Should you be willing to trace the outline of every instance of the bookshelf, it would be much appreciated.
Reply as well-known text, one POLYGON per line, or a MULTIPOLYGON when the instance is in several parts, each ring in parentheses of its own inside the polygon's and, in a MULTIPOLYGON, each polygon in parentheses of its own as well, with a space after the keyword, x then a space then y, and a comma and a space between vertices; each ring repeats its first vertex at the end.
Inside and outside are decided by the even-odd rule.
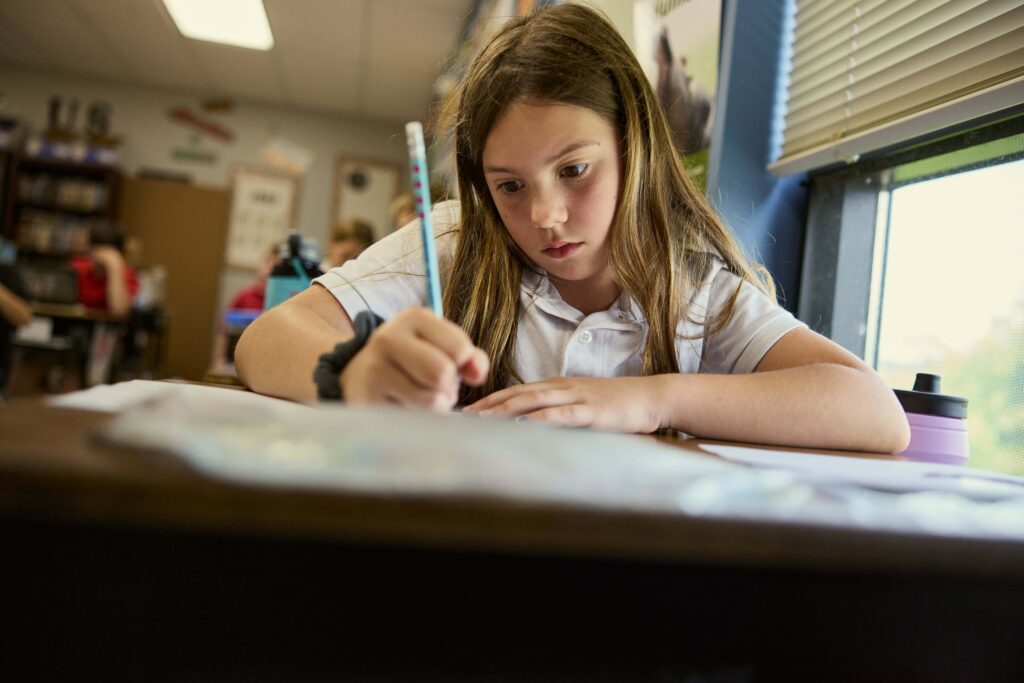
POLYGON ((95 222, 114 219, 121 182, 121 171, 115 166, 29 156, 13 155, 6 183, 2 230, 5 238, 15 243, 22 258, 29 259, 65 260, 70 256, 88 251, 90 229, 95 222))

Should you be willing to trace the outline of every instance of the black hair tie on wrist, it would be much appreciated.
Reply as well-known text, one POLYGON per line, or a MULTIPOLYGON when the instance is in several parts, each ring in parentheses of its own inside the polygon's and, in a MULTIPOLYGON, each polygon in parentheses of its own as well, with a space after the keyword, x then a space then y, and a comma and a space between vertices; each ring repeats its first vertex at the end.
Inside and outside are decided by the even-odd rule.
POLYGON ((369 311, 363 311, 357 315, 353 323, 355 337, 337 344, 332 351, 321 355, 313 373, 313 380, 317 388, 318 399, 322 401, 339 401, 343 399, 340 381, 340 374, 347 365, 366 344, 374 330, 383 323, 384 319, 369 311))

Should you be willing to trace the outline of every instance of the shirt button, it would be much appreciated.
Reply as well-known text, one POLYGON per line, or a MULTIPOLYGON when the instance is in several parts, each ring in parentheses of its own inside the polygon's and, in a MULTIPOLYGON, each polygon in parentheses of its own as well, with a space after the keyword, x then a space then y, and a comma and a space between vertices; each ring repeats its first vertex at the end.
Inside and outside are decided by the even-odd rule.
POLYGON ((580 343, 585 345, 590 343, 593 339, 593 334, 589 330, 585 330, 578 334, 577 338, 580 343))

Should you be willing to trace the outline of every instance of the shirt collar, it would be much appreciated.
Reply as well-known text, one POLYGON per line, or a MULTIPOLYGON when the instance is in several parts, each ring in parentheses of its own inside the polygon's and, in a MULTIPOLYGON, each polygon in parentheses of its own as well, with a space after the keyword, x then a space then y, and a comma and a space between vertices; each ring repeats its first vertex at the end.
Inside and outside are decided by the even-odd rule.
MULTIPOLYGON (((564 301, 544 271, 540 271, 524 268, 521 283, 522 302, 524 307, 534 305, 546 313, 576 324, 581 323, 587 316, 564 301)), ((631 327, 637 324, 644 326, 645 320, 640 307, 630 295, 623 291, 617 300, 607 310, 592 315, 605 315, 613 326, 620 324, 631 327)))

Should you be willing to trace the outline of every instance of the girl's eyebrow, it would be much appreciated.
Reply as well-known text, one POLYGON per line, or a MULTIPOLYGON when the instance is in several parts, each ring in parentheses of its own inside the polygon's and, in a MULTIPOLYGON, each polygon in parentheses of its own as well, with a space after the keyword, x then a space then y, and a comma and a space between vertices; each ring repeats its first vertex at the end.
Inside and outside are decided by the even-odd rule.
MULTIPOLYGON (((550 164, 567 155, 582 148, 595 145, 600 146, 599 142, 591 140, 581 140, 569 144, 549 158, 545 160, 544 164, 550 164)), ((499 166, 489 165, 484 167, 484 173, 514 173, 513 169, 499 166)))

